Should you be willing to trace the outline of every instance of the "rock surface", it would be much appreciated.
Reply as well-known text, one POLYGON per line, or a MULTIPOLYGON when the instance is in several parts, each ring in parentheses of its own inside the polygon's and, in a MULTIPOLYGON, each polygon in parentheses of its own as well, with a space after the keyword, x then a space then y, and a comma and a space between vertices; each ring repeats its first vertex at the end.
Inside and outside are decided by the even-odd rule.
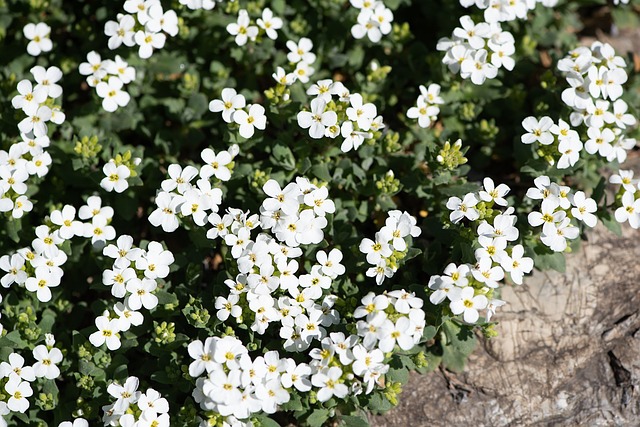
POLYGON ((467 369, 461 375, 441 370, 425 376, 413 375, 406 386, 398 407, 384 416, 372 417, 373 426, 454 426, 458 425, 501 426, 539 425, 544 426, 640 426, 640 262, 640 231, 625 228, 623 237, 619 238, 602 227, 595 230, 580 251, 568 257, 566 273, 548 272, 535 274, 521 287, 506 287, 503 292, 503 299, 509 302, 498 314, 498 337, 483 343, 470 358, 467 369))

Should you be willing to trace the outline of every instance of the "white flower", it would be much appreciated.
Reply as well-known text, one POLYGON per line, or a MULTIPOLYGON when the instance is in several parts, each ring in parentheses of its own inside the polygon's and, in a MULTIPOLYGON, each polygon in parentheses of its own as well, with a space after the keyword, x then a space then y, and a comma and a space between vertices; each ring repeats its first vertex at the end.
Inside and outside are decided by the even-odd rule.
POLYGON ((579 235, 579 229, 571 224, 569 218, 564 218, 560 223, 546 223, 541 236, 541 241, 552 250, 556 252, 563 252, 567 246, 566 239, 576 239, 579 235))
POLYGON ((273 12, 269 8, 265 8, 262 13, 262 18, 257 19, 257 23, 260 28, 264 29, 268 37, 273 40, 277 39, 277 34, 276 30, 281 29, 283 24, 282 19, 273 16, 273 12))
POLYGON ((141 58, 145 59, 150 57, 153 53, 154 49, 161 49, 164 45, 166 40, 166 36, 161 33, 154 33, 140 30, 135 33, 134 39, 136 44, 139 45, 139 49, 138 53, 141 58))
POLYGON ((33 350, 33 356, 36 360, 36 363, 32 366, 36 377, 43 377, 49 379, 56 379, 60 374, 60 369, 55 365, 62 361, 63 357, 62 353, 59 349, 54 347, 49 350, 45 345, 38 345, 33 350))
POLYGON ((640 228, 640 199, 635 199, 633 191, 626 191, 621 198, 622 206, 617 208, 614 215, 617 222, 621 223, 628 221, 631 227, 635 229, 640 228))
POLYGON ((50 215, 51 222, 61 227, 58 231, 61 238, 66 239, 70 239, 75 236, 83 236, 83 224, 79 221, 75 220, 76 210, 72 205, 65 205, 62 209, 53 211, 50 215))
POLYGON ((120 78, 114 76, 109 77, 108 82, 101 82, 96 85, 96 93, 103 99, 102 106, 107 112, 114 112, 117 108, 126 106, 130 100, 130 95, 126 92, 122 90, 123 82, 120 78))
POLYGON ((255 129, 264 130, 266 126, 265 108, 258 104, 254 104, 249 107, 248 113, 243 110, 238 110, 234 113, 233 118, 234 122, 240 125, 239 132, 242 137, 246 138, 250 138, 253 136, 255 129))
POLYGON ((237 319, 239 317, 242 315, 242 308, 238 305, 239 299, 239 295, 233 294, 226 298, 219 296, 217 297, 215 303, 215 307, 218 311, 217 310, 216 317, 221 321, 225 321, 231 316, 237 319))
POLYGON ((558 161, 556 167, 559 169, 565 169, 574 166, 578 161, 580 157, 580 152, 583 148, 582 142, 578 139, 569 138, 561 139, 558 145, 558 150, 562 155, 558 161))
POLYGON ((286 44, 287 48, 291 51, 287 55, 288 61, 294 63, 303 62, 310 65, 314 63, 316 59, 316 55, 310 51, 314 46, 310 39, 303 37, 296 43, 292 41, 287 41, 286 44))
POLYGON ((328 190, 326 186, 322 186, 304 195, 304 203, 308 206, 312 207, 314 212, 318 216, 324 216, 328 213, 335 213, 335 205, 332 200, 328 199, 328 190))
POLYGON ((107 219, 112 219, 114 212, 113 208, 105 205, 103 208, 101 198, 98 196, 90 196, 87 200, 87 205, 81 206, 78 212, 78 217, 83 220, 93 219, 96 216, 101 216, 107 219))
POLYGON ((343 371, 339 367, 333 367, 324 369, 312 376, 312 385, 321 389, 317 393, 317 397, 320 402, 324 402, 335 396, 339 398, 344 398, 348 393, 349 389, 344 383, 340 381, 343 371))
POLYGON ((44 302, 51 301, 52 295, 50 288, 60 286, 60 278, 57 274, 50 272, 46 267, 42 266, 35 269, 35 277, 30 277, 26 279, 25 284, 26 289, 31 292, 36 292, 36 295, 39 301, 44 302))
POLYGON ((357 39, 362 39, 365 35, 369 38, 371 42, 376 43, 380 41, 382 37, 382 32, 378 23, 374 18, 372 9, 362 9, 358 15, 357 22, 351 29, 352 36, 357 39))
POLYGON ((194 341, 190 343, 187 348, 190 357, 195 360, 189 365, 189 374, 194 378, 199 377, 204 371, 211 372, 216 368, 217 364, 213 359, 214 352, 216 347, 217 337, 211 337, 206 339, 204 343, 199 340, 194 341))
POLYGON ((13 375, 5 385, 5 391, 9 398, 6 403, 9 410, 16 412, 24 413, 29 407, 29 402, 27 398, 33 395, 33 391, 29 383, 25 381, 21 381, 19 377, 13 375))
POLYGON ((597 211, 597 205, 595 200, 586 197, 585 193, 581 191, 577 191, 571 199, 571 202, 574 207, 570 210, 573 217, 583 222, 590 227, 594 227, 597 223, 597 216, 593 214, 597 211))
POLYGON ((309 135, 315 139, 319 139, 324 136, 326 127, 332 126, 337 123, 337 114, 333 111, 325 111, 326 106, 326 102, 318 98, 314 98, 311 102, 311 111, 302 111, 297 114, 298 125, 304 129, 309 129, 309 135))
POLYGON ((473 54, 471 54, 462 61, 461 65, 461 77, 466 78, 470 78, 473 83, 477 85, 480 85, 484 83, 486 79, 492 79, 497 76, 498 68, 490 62, 487 62, 487 57, 488 53, 485 49, 481 49, 473 54))
POLYGON ((504 278, 504 270, 499 266, 493 266, 493 262, 491 257, 486 256, 479 259, 476 265, 471 271, 472 275, 478 282, 482 283, 491 288, 498 288, 498 282, 504 278))
POLYGON ((384 236, 378 232, 375 237, 375 241, 365 237, 361 242, 359 246, 360 251, 366 255, 367 262, 373 265, 377 265, 381 261, 382 257, 386 258, 392 255, 393 252, 391 246, 384 240, 384 236))
POLYGON ((428 128, 431 124, 437 117, 440 111, 440 109, 436 106, 428 104, 423 97, 419 97, 417 101, 417 106, 410 108, 407 112, 407 117, 413 119, 418 119, 418 125, 422 128, 428 128))
POLYGON ((496 187, 492 179, 486 176, 483 181, 483 186, 484 190, 480 191, 478 194, 481 200, 486 202, 490 202, 492 201, 496 204, 502 206, 507 206, 508 204, 504 197, 511 189, 505 184, 501 184, 496 187))
POLYGON ((27 191, 28 187, 25 183, 29 177, 28 172, 24 169, 18 169, 11 171, 8 166, 2 165, 0 167, 0 191, 5 193, 11 190, 18 194, 23 194, 27 191))
POLYGON ((60 423, 57 427, 89 427, 89 425, 88 421, 83 418, 76 418, 73 422, 69 421, 65 421, 60 423))
POLYGON ((484 22, 476 24, 473 21, 467 14, 459 19, 461 27, 455 28, 453 32, 454 36, 466 41, 470 47, 477 50, 485 47, 485 38, 489 38, 491 31, 490 25, 484 22))
POLYGON ((463 314, 463 318, 466 323, 472 324, 478 321, 479 315, 478 310, 486 308, 488 301, 484 295, 478 295, 474 296, 475 290, 471 287, 465 287, 459 292, 458 297, 450 303, 450 307, 454 315, 463 314))
POLYGON ((149 32, 156 33, 163 31, 173 37, 174 37, 179 33, 178 18, 176 12, 171 10, 164 12, 161 3, 154 3, 148 9, 149 20, 146 22, 145 27, 149 32))
POLYGON ((613 149, 611 142, 615 140, 615 135, 611 129, 607 128, 601 129, 593 127, 589 127, 587 130, 587 134, 589 138, 583 148, 590 154, 595 154, 597 153, 601 156, 606 157, 613 149))
POLYGON ((129 407, 130 404, 137 401, 142 393, 137 390, 139 383, 139 379, 136 377, 128 377, 123 386, 116 383, 110 384, 107 388, 107 392, 113 397, 117 398, 117 399, 114 405, 114 410, 121 413, 125 412, 129 407))
POLYGON ((307 63, 303 61, 301 61, 296 64, 296 67, 293 73, 296 79, 306 84, 309 80, 309 78, 316 70, 307 63))
POLYGON ((179 222, 176 213, 177 215, 178 206, 181 202, 180 198, 167 192, 160 192, 156 197, 155 202, 158 208, 149 215, 149 222, 156 227, 161 226, 165 232, 173 232, 179 227, 179 222))
POLYGON ((524 257, 524 247, 521 245, 517 245, 513 247, 510 257, 506 252, 503 252, 499 259, 500 264, 503 269, 508 272, 515 283, 521 285, 523 282, 523 275, 531 272, 533 268, 534 264, 532 259, 528 257, 524 257))
POLYGON ((542 117, 539 122, 535 117, 531 116, 523 119, 522 125, 527 132, 527 133, 521 136, 522 143, 526 144, 530 144, 537 141, 541 144, 546 145, 553 144, 554 138, 550 131, 554 124, 552 119, 547 116, 542 117))
POLYGON ((52 116, 52 111, 47 105, 40 105, 42 106, 31 108, 24 113, 28 116, 18 123, 18 127, 21 133, 25 134, 31 132, 37 137, 47 135, 47 127, 46 122, 50 120, 52 116))
POLYGON ((110 60, 104 61, 104 65, 107 73, 111 74, 119 78, 123 82, 121 83, 127 84, 135 80, 136 74, 136 70, 132 67, 126 62, 118 55, 116 55, 114 60, 110 60))
POLYGON ((634 170, 619 170, 617 174, 612 174, 609 179, 609 183, 622 185, 626 191, 634 193, 637 189, 636 187, 638 184, 639 180, 633 178, 634 174, 634 170))
POLYGON ((44 89, 48 97, 55 99, 62 95, 62 87, 56 83, 62 78, 62 72, 57 66, 53 66, 46 69, 41 66, 34 66, 30 71, 37 83, 34 90, 38 90, 40 87, 44 89))
POLYGON ((229 123, 233 123, 233 116, 236 111, 245 107, 246 103, 245 97, 241 94, 237 94, 236 90, 232 88, 223 88, 221 95, 221 99, 214 99, 209 104, 209 110, 213 112, 218 112, 222 111, 222 117, 225 122, 229 123))
POLYGON ((36 376, 32 366, 24 366, 25 359, 20 354, 16 353, 11 353, 8 357, 8 362, 4 362, 0 363, 0 378, 10 378, 16 377, 22 380, 31 382, 35 380, 36 376))
POLYGON ((127 282, 126 289, 130 294, 126 301, 127 306, 134 310, 139 310, 143 305, 146 309, 150 310, 154 308, 158 305, 158 298, 152 293, 157 287, 157 282, 154 280, 146 278, 141 279, 133 278, 127 282))
POLYGON ((26 113, 29 111, 37 110, 41 103, 46 101, 48 92, 46 88, 38 85, 34 88, 29 80, 22 80, 17 84, 18 95, 15 95, 12 99, 12 104, 15 109, 21 109, 26 113))
POLYGON ((103 165, 103 172, 106 176, 100 181, 100 186, 109 192, 114 191, 118 193, 121 193, 128 188, 128 183, 126 179, 130 176, 131 172, 129 168, 124 165, 116 166, 115 162, 111 161, 103 165))
POLYGON ((23 284, 27 278, 27 274, 24 270, 25 260, 21 255, 17 254, 10 255, 3 255, 0 259, 0 269, 8 273, 0 279, 0 283, 4 288, 8 288, 12 283, 23 284))
POLYGON ((162 191, 170 192, 177 188, 178 193, 183 194, 192 188, 192 184, 190 183, 198 174, 198 170, 194 167, 189 165, 184 168, 177 164, 171 164, 168 168, 168 172, 169 178, 164 180, 161 184, 162 191))
POLYGON ((238 14, 237 23, 229 23, 226 28, 228 33, 235 36, 235 41, 238 46, 242 46, 246 44, 248 39, 254 42, 259 32, 258 27, 250 25, 250 20, 248 13, 245 9, 241 9, 238 14))
POLYGON ((135 42, 133 38, 135 34, 133 30, 135 24, 135 20, 131 15, 123 14, 118 14, 117 16, 118 22, 113 21, 109 21, 105 24, 104 31, 105 35, 109 36, 108 47, 112 50, 117 48, 122 44, 129 47, 133 46, 135 42))
POLYGON ((37 56, 41 53, 50 51, 52 48, 52 43, 50 39, 51 28, 45 23, 42 22, 37 24, 29 23, 23 29, 24 36, 30 41, 27 47, 27 52, 33 56, 37 56))
POLYGON ((85 223, 84 228, 84 237, 92 239, 92 244, 98 246, 116 238, 115 228, 107 224, 108 222, 106 218, 99 215, 93 216, 92 223, 85 223))
POLYGON ((449 218, 451 222, 455 224, 459 222, 464 218, 466 218, 471 221, 474 221, 479 218, 479 213, 475 207, 479 201, 473 193, 467 193, 462 201, 459 197, 450 197, 447 202, 446 207, 452 211, 449 218))
POLYGON ((351 106, 345 110, 349 120, 356 122, 360 130, 367 131, 371 129, 371 125, 377 114, 377 110, 375 105, 371 103, 364 103, 361 95, 356 93, 356 94, 351 95, 349 101, 351 106))

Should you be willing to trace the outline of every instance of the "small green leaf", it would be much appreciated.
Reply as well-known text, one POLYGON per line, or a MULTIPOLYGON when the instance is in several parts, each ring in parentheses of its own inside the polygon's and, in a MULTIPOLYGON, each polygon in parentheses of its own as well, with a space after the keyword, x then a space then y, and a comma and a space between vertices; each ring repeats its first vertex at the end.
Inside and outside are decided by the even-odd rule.
POLYGON ((329 417, 329 413, 330 413, 328 409, 320 408, 321 409, 316 409, 307 417, 306 422, 310 427, 321 427, 329 417))
POLYGON ((368 420, 363 416, 345 415, 341 417, 341 421, 342 421, 345 427, 370 427, 368 420))
POLYGON ((332 178, 332 177, 329 171, 328 165, 324 163, 321 163, 316 165, 311 168, 311 173, 318 178, 326 182, 331 182, 332 178))

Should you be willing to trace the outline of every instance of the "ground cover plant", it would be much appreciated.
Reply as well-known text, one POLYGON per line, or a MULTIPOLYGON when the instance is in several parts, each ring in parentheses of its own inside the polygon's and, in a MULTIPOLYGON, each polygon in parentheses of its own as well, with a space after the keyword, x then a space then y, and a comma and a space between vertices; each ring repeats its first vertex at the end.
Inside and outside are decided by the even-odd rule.
MULTIPOLYGON (((619 234, 621 222, 640 228, 640 191, 637 177, 619 166, 636 147, 637 59, 600 42, 579 46, 586 16, 605 1, 462 0, 458 2, 391 0, 120 1, 0 0, 0 38, 4 52, 0 93, 0 299, 0 425, 133 426, 367 425, 366 412, 383 413, 397 404, 410 371, 424 374, 439 367, 461 371, 480 334, 492 338, 500 315, 500 287, 524 285, 533 268, 563 270, 566 255, 578 247, 598 221, 619 234)), ((638 24, 635 5, 614 3, 604 9, 616 28, 638 24)))

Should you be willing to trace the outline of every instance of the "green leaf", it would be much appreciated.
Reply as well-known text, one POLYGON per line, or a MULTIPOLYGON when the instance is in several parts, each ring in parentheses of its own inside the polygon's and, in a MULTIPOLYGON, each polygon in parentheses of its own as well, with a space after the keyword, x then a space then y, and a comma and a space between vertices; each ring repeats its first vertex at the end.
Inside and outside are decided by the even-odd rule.
POLYGON ((22 229, 22 219, 16 219, 12 218, 7 222, 7 226, 6 228, 8 235, 14 242, 19 243, 20 239, 19 237, 19 233, 22 229))
POLYGON ((341 421, 343 422, 345 427, 370 427, 370 425, 367 419, 363 416, 347 415, 345 415, 341 417, 341 421))
POLYGON ((442 326, 442 330, 445 337, 442 343, 443 355, 442 362, 446 369, 456 372, 461 372, 464 368, 468 357, 474 349, 477 341, 471 327, 460 325, 452 321, 445 321, 442 326))
POLYGON ((330 412, 328 409, 320 408, 321 409, 316 409, 307 417, 306 422, 310 427, 322 427, 326 420, 328 420, 330 412))
POLYGON ((311 173, 318 178, 326 182, 331 182, 332 178, 332 177, 329 171, 328 165, 324 163, 321 163, 316 165, 311 168, 311 173))
POLYGON ((436 327, 430 325, 430 326, 425 327, 423 331, 423 340, 426 341, 430 340, 434 338, 437 332, 437 331, 436 327))
POLYGON ((534 263, 537 268, 541 270, 545 270, 552 269, 562 273, 564 273, 566 269, 566 261, 564 253, 562 252, 544 253, 540 254, 536 252, 534 255, 534 263))
POLYGON ((620 237, 621 235, 622 237, 622 231, 621 224, 617 221, 615 219, 608 211, 607 214, 602 217, 602 222, 604 226, 616 235, 620 237))
POLYGON ((257 417, 256 416, 258 423, 259 421, 259 426, 264 427, 280 427, 280 425, 274 420, 268 417, 261 415, 257 417))
POLYGON ((295 169, 296 164, 294 155, 289 147, 285 145, 281 144, 277 144, 273 149, 272 154, 272 159, 274 163, 281 166, 286 170, 291 170, 295 169))
POLYGON ((179 301, 176 295, 172 293, 162 290, 158 290, 154 293, 158 299, 158 303, 159 305, 170 304, 177 304, 179 301))

